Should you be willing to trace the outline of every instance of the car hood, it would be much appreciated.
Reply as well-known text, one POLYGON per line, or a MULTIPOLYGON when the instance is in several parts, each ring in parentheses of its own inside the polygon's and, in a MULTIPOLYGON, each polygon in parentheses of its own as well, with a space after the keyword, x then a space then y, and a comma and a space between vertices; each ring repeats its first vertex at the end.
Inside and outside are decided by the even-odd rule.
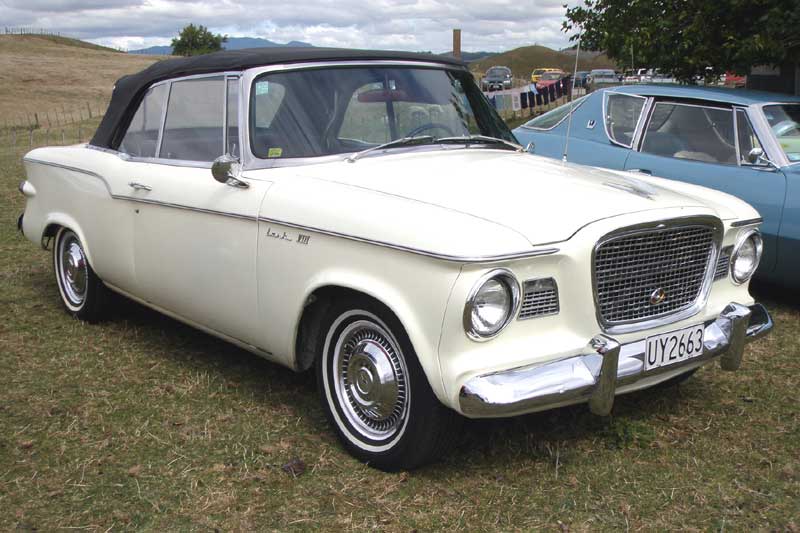
POLYGON ((715 194, 701 186, 678 191, 665 180, 646 181, 625 173, 617 173, 579 165, 567 164, 533 155, 493 149, 452 149, 425 151, 418 149, 400 154, 367 156, 354 163, 338 163, 315 166, 320 172, 311 172, 312 167, 305 167, 301 176, 339 184, 378 194, 452 211, 510 229, 522 236, 532 245, 550 244, 567 240, 584 226, 596 221, 625 214, 671 208, 711 208, 722 219, 735 217, 723 201, 715 203, 707 199, 715 194))

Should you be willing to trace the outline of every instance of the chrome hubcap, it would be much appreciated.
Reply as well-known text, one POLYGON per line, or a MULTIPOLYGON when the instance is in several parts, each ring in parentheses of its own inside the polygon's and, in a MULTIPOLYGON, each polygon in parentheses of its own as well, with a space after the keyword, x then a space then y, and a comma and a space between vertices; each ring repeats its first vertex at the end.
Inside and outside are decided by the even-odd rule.
POLYGON ((337 374, 336 390, 340 406, 351 425, 362 435, 371 439, 383 439, 391 435, 404 421, 408 410, 407 377, 404 359, 392 336, 381 327, 371 321, 357 321, 347 326, 341 335, 335 349, 334 363, 337 374))
POLYGON ((88 273, 87 262, 83 251, 79 241, 74 235, 69 235, 63 239, 60 245, 60 262, 59 267, 61 284, 66 296, 73 305, 81 305, 85 299, 88 280, 88 273))

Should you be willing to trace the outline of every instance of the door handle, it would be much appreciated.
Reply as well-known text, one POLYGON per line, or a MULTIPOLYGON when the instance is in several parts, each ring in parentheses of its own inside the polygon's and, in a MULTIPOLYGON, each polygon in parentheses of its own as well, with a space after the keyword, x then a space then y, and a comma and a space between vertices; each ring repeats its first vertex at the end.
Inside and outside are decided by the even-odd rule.
POLYGON ((135 182, 132 181, 127 184, 132 188, 136 190, 140 190, 151 191, 152 187, 149 186, 141 183, 135 182))
POLYGON ((641 173, 647 175, 652 175, 652 171, 647 169, 641 169, 637 168, 635 169, 630 169, 627 171, 632 172, 636 172, 641 173))

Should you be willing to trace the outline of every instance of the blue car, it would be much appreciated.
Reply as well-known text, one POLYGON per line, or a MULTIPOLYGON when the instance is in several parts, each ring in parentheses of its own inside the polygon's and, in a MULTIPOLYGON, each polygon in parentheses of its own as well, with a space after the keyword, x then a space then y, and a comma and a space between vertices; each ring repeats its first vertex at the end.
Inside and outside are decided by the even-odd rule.
POLYGON ((688 182, 724 191, 743 199, 755 207, 763 218, 764 252, 758 272, 760 278, 795 287, 800 287, 800 98, 772 93, 704 87, 635 85, 599 90, 535 118, 513 131, 521 145, 534 144, 528 149, 538 155, 562 159, 567 146, 566 133, 571 121, 567 160, 571 162, 656 176, 688 182), (570 122, 570 109, 574 109, 570 122))

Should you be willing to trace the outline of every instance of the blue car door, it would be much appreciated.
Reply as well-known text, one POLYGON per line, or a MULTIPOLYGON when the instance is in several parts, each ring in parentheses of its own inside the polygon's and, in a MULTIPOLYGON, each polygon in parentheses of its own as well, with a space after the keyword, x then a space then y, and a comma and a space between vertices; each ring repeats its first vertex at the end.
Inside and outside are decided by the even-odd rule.
POLYGON ((764 219, 762 230, 765 242, 764 253, 759 271, 765 275, 774 269, 777 256, 777 244, 786 190, 786 177, 782 172, 767 165, 753 164, 747 160, 747 155, 752 148, 761 146, 749 120, 745 109, 728 107, 714 103, 700 104, 661 99, 653 104, 638 151, 632 151, 625 164, 626 170, 635 170, 648 174, 692 183, 723 191, 743 199, 755 207, 764 219))

